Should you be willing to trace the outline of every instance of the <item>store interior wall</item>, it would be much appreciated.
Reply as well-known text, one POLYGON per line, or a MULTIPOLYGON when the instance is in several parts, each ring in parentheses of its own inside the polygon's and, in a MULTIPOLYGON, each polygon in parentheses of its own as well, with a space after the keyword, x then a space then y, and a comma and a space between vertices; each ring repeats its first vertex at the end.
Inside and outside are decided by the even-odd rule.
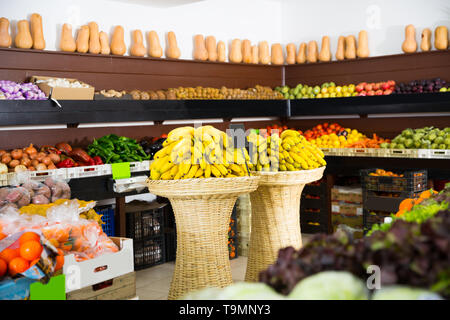
POLYGON ((402 53, 401 46, 405 36, 405 26, 412 23, 416 28, 416 40, 420 45, 421 33, 424 28, 430 28, 433 32, 432 42, 434 39, 434 28, 440 25, 450 27, 450 0, 429 0, 425 1, 413 0, 372 0, 368 1, 354 0, 337 1, 331 0, 311 1, 281 0, 282 5, 283 43, 294 42, 298 46, 302 42, 316 40, 320 49, 323 36, 329 36, 332 55, 334 60, 339 36, 355 35, 356 39, 360 30, 368 30, 370 56, 398 54, 402 53))

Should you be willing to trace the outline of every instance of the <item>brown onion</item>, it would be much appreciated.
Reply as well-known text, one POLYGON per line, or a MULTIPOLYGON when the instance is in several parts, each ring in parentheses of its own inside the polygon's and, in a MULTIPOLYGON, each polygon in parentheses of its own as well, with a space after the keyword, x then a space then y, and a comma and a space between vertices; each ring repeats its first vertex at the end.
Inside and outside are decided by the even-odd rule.
POLYGON ((13 159, 17 160, 21 159, 23 154, 22 150, 18 149, 13 149, 15 150, 11 151, 11 155, 13 159))
POLYGON ((53 169, 57 169, 57 167, 52 163, 49 165, 48 165, 47 169, 52 170, 53 169))
POLYGON ((25 166, 28 167, 31 165, 31 160, 30 160, 27 158, 22 158, 21 162, 20 163, 20 164, 25 166))
POLYGON ((9 153, 7 153, 3 155, 1 159, 1 162, 5 164, 9 164, 10 163, 12 159, 9 153))
POLYGON ((32 153, 34 154, 30 154, 29 157, 32 161, 33 160, 37 158, 37 153, 32 153))
POLYGON ((38 171, 47 170, 47 166, 45 164, 41 163, 40 163, 36 166, 36 170, 38 171))
POLYGON ((27 167, 23 165, 17 165, 14 170, 16 172, 18 172, 27 171, 27 167))
POLYGON ((31 161, 31 165, 35 167, 37 167, 37 166, 40 162, 36 159, 35 159, 31 161))
POLYGON ((37 152, 36 148, 33 147, 33 144, 30 144, 30 146, 25 148, 24 151, 29 155, 36 154, 37 152))
POLYGON ((46 154, 43 152, 39 152, 37 155, 36 159, 40 162, 42 162, 44 157, 46 157, 46 154))
POLYGON ((27 153, 23 153, 22 155, 22 159, 30 159, 29 155, 27 153))
POLYGON ((54 153, 50 153, 48 157, 51 159, 54 164, 56 164, 60 162, 60 157, 59 155, 54 153))
POLYGON ((2 149, 1 151, 0 149, 0 157, 2 157, 6 152, 7 154, 7 151, 2 149))
POLYGON ((29 166, 28 169, 28 171, 36 171, 36 168, 33 166, 29 166))
POLYGON ((20 162, 19 160, 18 160, 12 160, 9 162, 9 166, 10 168, 14 168, 21 163, 20 162))
POLYGON ((52 164, 51 158, 47 156, 43 158, 41 162, 45 164, 46 166, 50 166, 48 165, 52 164))

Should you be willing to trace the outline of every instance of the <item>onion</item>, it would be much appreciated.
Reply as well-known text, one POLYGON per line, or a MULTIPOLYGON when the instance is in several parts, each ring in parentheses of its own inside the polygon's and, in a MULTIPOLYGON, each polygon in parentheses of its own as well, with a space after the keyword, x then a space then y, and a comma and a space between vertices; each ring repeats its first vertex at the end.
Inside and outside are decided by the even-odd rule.
POLYGON ((0 150, 0 157, 1 157, 6 153, 8 152, 4 150, 0 150))
POLYGON ((22 159, 30 159, 28 154, 27 153, 23 153, 22 155, 22 159))
POLYGON ((37 155, 36 160, 39 160, 37 161, 42 162, 43 160, 46 156, 47 155, 43 152, 39 152, 37 155))
POLYGON ((57 167, 52 163, 49 165, 48 165, 47 169, 52 170, 53 169, 57 169, 57 167))
POLYGON ((29 166, 28 169, 28 171, 36 171, 36 168, 33 166, 29 166))
POLYGON ((33 160, 37 158, 37 153, 32 153, 34 154, 30 154, 29 157, 32 161, 33 160))
POLYGON ((50 153, 48 156, 54 164, 56 164, 60 162, 60 157, 59 155, 54 153, 50 153))
POLYGON ((41 163, 42 162, 43 163, 47 166, 48 166, 53 163, 52 162, 52 161, 50 157, 46 156, 42 159, 41 163))
POLYGON ((37 167, 37 166, 40 162, 38 160, 34 159, 31 161, 31 165, 35 167, 37 167))
POLYGON ((33 144, 31 144, 27 147, 26 147, 24 151, 29 155, 34 154, 38 153, 37 152, 36 148, 33 147, 33 144))
POLYGON ((14 168, 21 163, 20 162, 19 160, 18 160, 12 160, 9 162, 9 166, 10 168, 14 168))
POLYGON ((36 166, 36 170, 38 171, 47 170, 47 166, 45 164, 41 163, 40 163, 36 166))
POLYGON ((18 149, 14 149, 11 153, 12 158, 17 160, 22 158, 23 153, 22 150, 18 149))
POLYGON ((27 158, 22 158, 21 162, 20 163, 20 164, 25 166, 28 167, 31 165, 31 160, 30 160, 27 158))
POLYGON ((6 164, 2 163, 0 163, 0 174, 8 173, 8 166, 7 168, 6 164))
POLYGON ((10 153, 7 153, 3 155, 1 159, 1 162, 5 164, 9 164, 10 163, 12 159, 10 153))
POLYGON ((27 171, 27 167, 23 165, 17 165, 14 170, 16 172, 18 172, 27 171))

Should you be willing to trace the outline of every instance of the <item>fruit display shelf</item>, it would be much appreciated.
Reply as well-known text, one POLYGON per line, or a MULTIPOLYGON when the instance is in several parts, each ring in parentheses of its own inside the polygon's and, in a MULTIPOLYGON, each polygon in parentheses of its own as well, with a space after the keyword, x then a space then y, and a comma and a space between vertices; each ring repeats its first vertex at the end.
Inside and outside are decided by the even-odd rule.
POLYGON ((360 148, 322 148, 322 150, 326 156, 356 157, 368 157, 391 158, 400 158, 423 159, 450 159, 450 150, 444 149, 404 149, 360 148))

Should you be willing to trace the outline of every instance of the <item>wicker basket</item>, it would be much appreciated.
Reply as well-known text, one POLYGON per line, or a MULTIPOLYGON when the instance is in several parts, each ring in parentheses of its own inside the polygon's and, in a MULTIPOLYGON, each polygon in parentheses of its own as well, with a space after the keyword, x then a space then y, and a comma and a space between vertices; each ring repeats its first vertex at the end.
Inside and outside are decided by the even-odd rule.
POLYGON ((299 215, 301 192, 306 184, 318 180, 322 178, 325 167, 310 170, 281 172, 259 172, 255 174, 261 177, 258 189, 250 194, 252 211, 251 222, 251 231, 246 276, 245 281, 258 281, 258 277, 260 272, 276 261, 279 249, 292 246, 298 249, 302 246, 299 215))
POLYGON ((229 222, 234 205, 238 196, 256 190, 259 179, 258 175, 250 177, 167 180, 147 180, 148 188, 151 193, 164 197, 169 198, 174 211, 177 228, 177 242, 176 263, 168 298, 170 300, 181 298, 186 294, 191 291, 207 287, 223 287, 232 284, 232 277, 227 246, 229 222))

